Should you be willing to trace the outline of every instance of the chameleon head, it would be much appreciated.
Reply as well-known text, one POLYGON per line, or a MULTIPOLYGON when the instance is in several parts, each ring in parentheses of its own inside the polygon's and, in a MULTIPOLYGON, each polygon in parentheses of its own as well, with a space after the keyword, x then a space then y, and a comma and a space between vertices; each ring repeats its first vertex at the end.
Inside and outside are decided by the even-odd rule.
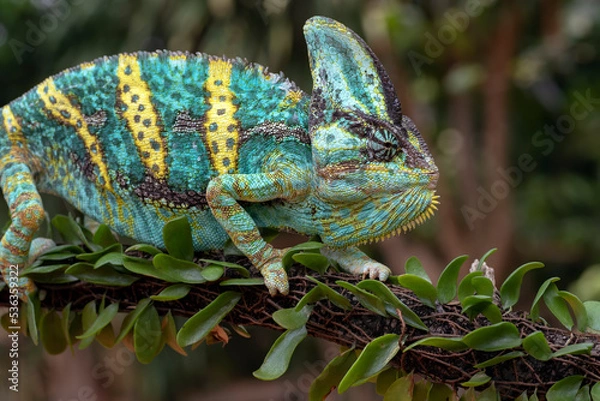
POLYGON ((345 247, 378 240, 412 228, 432 215, 438 202, 435 190, 438 178, 438 170, 426 145, 412 121, 401 113, 401 106, 389 77, 372 51, 360 37, 342 24, 324 17, 313 17, 305 24, 304 31, 308 47, 313 84, 309 123, 314 171, 314 195, 322 239, 328 246, 345 247))

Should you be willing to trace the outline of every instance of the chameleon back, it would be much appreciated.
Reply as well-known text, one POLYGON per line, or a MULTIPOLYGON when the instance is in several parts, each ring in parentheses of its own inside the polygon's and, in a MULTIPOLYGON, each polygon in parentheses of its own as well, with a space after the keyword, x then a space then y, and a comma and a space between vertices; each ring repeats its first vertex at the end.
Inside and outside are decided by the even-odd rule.
POLYGON ((282 75, 269 73, 264 67, 239 59, 229 60, 206 55, 166 52, 147 53, 141 52, 102 58, 67 70, 46 80, 2 109, 0 120, 0 158, 16 147, 21 150, 37 177, 39 191, 53 193, 67 200, 87 215, 136 240, 162 245, 160 226, 178 214, 187 214, 194 229, 195 246, 198 250, 219 248, 228 237, 208 210, 205 193, 209 180, 219 174, 260 173, 275 148, 282 147, 310 158, 309 138, 307 133, 309 97, 282 75))

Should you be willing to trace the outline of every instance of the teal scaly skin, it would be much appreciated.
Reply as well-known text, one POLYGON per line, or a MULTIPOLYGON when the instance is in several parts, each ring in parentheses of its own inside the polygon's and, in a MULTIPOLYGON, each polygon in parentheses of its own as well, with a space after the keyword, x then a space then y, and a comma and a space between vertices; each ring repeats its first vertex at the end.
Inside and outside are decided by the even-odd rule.
MULTIPOLYGON (((198 251, 222 248, 229 237, 260 271, 271 294, 288 294, 288 281, 281 262, 284 251, 267 244, 258 232, 260 227, 282 228, 320 237, 326 246, 321 251, 350 273, 386 280, 390 272, 386 266, 370 259, 356 247, 413 228, 431 215, 437 204, 435 190, 439 172, 413 121, 402 114, 399 99, 382 65, 362 39, 344 25, 325 17, 312 17, 304 27, 314 85, 311 97, 282 75, 270 73, 264 67, 238 59, 227 59, 201 54, 165 52, 122 54, 85 63, 49 78, 0 110, 0 184, 13 219, 0 244, 0 264, 5 281, 10 282, 12 269, 25 267, 44 247, 44 242, 32 240, 45 216, 39 192, 59 195, 91 218, 106 224, 119 234, 163 248, 162 227, 172 218, 185 215, 192 227, 194 248, 198 251)), ((30 282, 22 278, 19 284, 24 298, 35 289, 30 282)))

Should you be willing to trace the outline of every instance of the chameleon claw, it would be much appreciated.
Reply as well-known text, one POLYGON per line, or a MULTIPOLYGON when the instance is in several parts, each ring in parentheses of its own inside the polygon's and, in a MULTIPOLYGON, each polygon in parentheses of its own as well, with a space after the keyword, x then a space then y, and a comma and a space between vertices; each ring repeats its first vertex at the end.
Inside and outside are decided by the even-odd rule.
POLYGON ((282 258, 286 250, 272 249, 272 255, 260 266, 259 270, 264 278, 265 284, 268 289, 271 296, 275 296, 279 293, 283 295, 288 295, 289 291, 289 287, 287 274, 284 269, 282 263, 282 258))

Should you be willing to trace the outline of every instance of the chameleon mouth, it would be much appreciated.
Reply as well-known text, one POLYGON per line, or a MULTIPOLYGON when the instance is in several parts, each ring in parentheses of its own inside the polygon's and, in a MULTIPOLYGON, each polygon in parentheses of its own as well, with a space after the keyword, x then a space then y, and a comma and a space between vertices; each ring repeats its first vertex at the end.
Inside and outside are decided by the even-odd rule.
POLYGON ((409 222, 395 229, 389 231, 379 236, 368 239, 357 243, 356 245, 362 245, 375 243, 403 233, 406 233, 411 230, 422 224, 434 215, 435 211, 439 208, 436 206, 440 204, 439 195, 434 195, 432 198, 430 203, 426 209, 409 222))

